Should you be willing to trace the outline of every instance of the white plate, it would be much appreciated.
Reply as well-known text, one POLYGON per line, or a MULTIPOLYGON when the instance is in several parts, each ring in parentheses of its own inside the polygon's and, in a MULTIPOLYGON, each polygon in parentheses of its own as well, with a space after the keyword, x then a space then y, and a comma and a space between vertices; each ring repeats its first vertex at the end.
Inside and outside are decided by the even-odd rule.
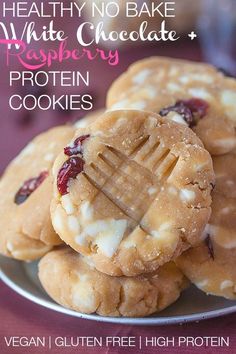
POLYGON ((88 315, 80 313, 64 308, 51 300, 40 285, 37 274, 37 263, 26 263, 16 261, 0 256, 0 277, 7 285, 19 294, 33 302, 45 307, 64 314, 80 318, 104 322, 116 323, 132 325, 163 325, 197 321, 220 316, 236 312, 236 301, 230 301, 223 298, 206 295, 194 287, 193 286, 183 292, 182 296, 176 303, 160 313, 146 318, 126 318, 104 317, 96 315, 88 315))

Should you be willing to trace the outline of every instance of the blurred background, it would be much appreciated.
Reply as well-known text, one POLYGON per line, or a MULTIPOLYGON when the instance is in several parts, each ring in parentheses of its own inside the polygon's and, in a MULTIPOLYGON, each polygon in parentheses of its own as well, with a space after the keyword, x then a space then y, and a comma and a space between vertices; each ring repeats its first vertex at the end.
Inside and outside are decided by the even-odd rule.
MULTIPOLYGON (((12 61, 11 68, 6 68, 3 45, 0 49, 0 126, 1 130, 0 149, 0 174, 9 162, 26 144, 34 136, 52 126, 75 121, 84 116, 87 112, 56 110, 42 111, 38 109, 31 111, 22 110, 14 111, 9 108, 9 97, 15 93, 23 96, 32 93, 37 96, 44 94, 54 94, 59 96, 63 94, 80 94, 89 93, 94 96, 94 110, 104 107, 107 90, 113 81, 133 62, 140 59, 155 55, 167 56, 198 61, 207 61, 229 72, 233 75, 236 74, 236 49, 235 45, 236 29, 236 0, 176 0, 176 17, 168 20, 168 28, 175 30, 181 35, 181 39, 176 42, 160 42, 153 44, 130 43, 124 47, 120 46, 120 64, 113 67, 102 61, 90 62, 83 60, 76 62, 68 62, 63 66, 54 63, 50 70, 90 71, 92 80, 89 89, 80 88, 76 87, 67 89, 60 87, 49 87, 45 89, 18 86, 10 87, 9 82, 9 70, 23 70, 17 61, 12 61), (199 36, 191 41, 187 34, 194 30, 199 36)), ((69 37, 69 48, 78 48, 78 43, 75 35, 78 25, 85 19, 72 18, 64 16, 62 20, 59 16, 54 22, 56 30, 63 29, 69 37)), ((147 19, 144 17, 126 20, 121 10, 120 17, 112 20, 104 19, 105 30, 138 29, 140 22, 147 19)), ((14 18, 8 17, 0 20, 5 23, 14 22, 17 31, 22 31, 27 19, 23 18, 14 18)), ((39 29, 49 24, 50 19, 31 16, 28 21, 35 21, 39 29)), ((149 20, 150 28, 158 28, 160 19, 153 19, 149 20)), ((42 42, 36 42, 30 46, 35 49, 42 47, 42 42)), ((45 42, 43 45, 45 49, 54 47, 52 43, 45 42)), ((125 0, 117 0, 120 4, 122 10, 125 0)), ((87 11, 85 20, 91 20, 89 12, 87 11)), ((143 1, 137 0, 138 7, 142 6, 143 1)), ((92 19, 95 24, 102 19, 92 19)), ((11 5, 13 1, 7 0, 7 4, 11 5)), ((63 0, 66 6, 69 0, 63 0)), ((34 0, 35 4, 42 1, 34 0)), ((48 5, 44 0, 45 9, 48 5)), ((92 0, 96 3, 101 0, 92 0)), ((3 38, 2 29, 0 38, 3 38)))

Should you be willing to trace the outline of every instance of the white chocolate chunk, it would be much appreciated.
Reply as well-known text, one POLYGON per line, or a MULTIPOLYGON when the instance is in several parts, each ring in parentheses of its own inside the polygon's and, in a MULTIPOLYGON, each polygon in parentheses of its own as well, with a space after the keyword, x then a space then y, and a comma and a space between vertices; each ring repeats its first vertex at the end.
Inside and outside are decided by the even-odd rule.
POLYGON ((194 164, 194 169, 195 171, 199 171, 203 170, 206 165, 207 167, 207 161, 202 162, 204 163, 200 163, 194 164))
POLYGON ((225 112, 230 119, 234 121, 236 121, 236 114, 235 116, 236 108, 236 92, 234 91, 228 90, 224 90, 221 95, 221 102, 225 109, 225 112))
POLYGON ((224 244, 222 244, 223 247, 227 249, 231 249, 236 248, 236 240, 234 240, 230 241, 224 242, 224 244))
POLYGON ((236 110, 236 92, 228 90, 224 90, 221 95, 221 101, 224 106, 226 106, 230 107, 234 110, 236 110))
POLYGON ((126 99, 115 103, 111 108, 111 110, 118 110, 129 107, 130 102, 128 102, 130 101, 126 99))
POLYGON ((156 127, 157 121, 155 117, 153 116, 149 116, 145 123, 145 126, 151 129, 156 127))
POLYGON ((176 92, 181 91, 181 87, 175 83, 171 82, 170 81, 167 85, 167 89, 172 92, 176 92))
POLYGON ((92 219, 93 215, 93 208, 89 202, 87 201, 86 201, 82 203, 81 206, 80 210, 82 221, 88 221, 92 219))
POLYGON ((24 158, 33 154, 35 150, 35 144, 33 143, 29 143, 21 152, 13 161, 13 162, 17 164, 21 162, 23 158, 24 158))
POLYGON ((77 235, 75 239, 78 244, 83 246, 87 244, 87 236, 94 238, 93 245, 97 245, 101 252, 102 252, 108 257, 112 257, 116 251, 118 247, 124 236, 125 231, 127 227, 127 220, 119 220, 109 219, 107 220, 99 220, 86 226, 83 233, 79 235, 77 235))
POLYGON ((195 284, 199 289, 203 289, 208 285, 209 281, 205 279, 205 280, 200 281, 202 282, 198 282, 195 284))
POLYGON ((148 194, 151 195, 152 195, 157 193, 157 188, 151 187, 148 189, 148 194))
POLYGON ((190 90, 189 88, 189 93, 191 96, 205 100, 212 100, 212 97, 205 89, 201 88, 191 88, 190 90))
POLYGON ((227 138, 223 139, 215 139, 214 142, 214 146, 217 147, 221 147, 229 149, 227 150, 232 150, 236 145, 236 139, 234 138, 227 138))
POLYGON ((29 155, 33 154, 33 153, 35 150, 35 144, 33 143, 29 143, 21 152, 19 156, 18 154, 18 157, 22 157, 21 158, 29 155))
POLYGON ((164 235, 165 231, 167 231, 171 229, 171 223, 167 222, 166 222, 162 224, 161 224, 158 230, 153 230, 150 234, 156 238, 162 238, 164 235))
POLYGON ((74 216, 70 215, 68 218, 68 226, 70 230, 71 231, 76 234, 78 234, 80 230, 80 225, 78 219, 74 216))
POLYGON ((191 83, 191 81, 190 77, 185 75, 186 76, 181 76, 179 77, 179 81, 183 84, 188 84, 190 81, 191 83))
POLYGON ((86 227, 85 233, 96 238, 95 242, 99 249, 108 257, 112 257, 117 250, 124 236, 125 231, 127 227, 127 220, 98 220, 98 221, 86 227))
POLYGON ((88 126, 89 124, 87 119, 85 118, 83 118, 79 120, 73 125, 77 128, 84 128, 88 126))
POLYGON ((60 209, 60 206, 58 206, 57 209, 56 209, 52 219, 53 225, 55 230, 59 235, 62 231, 63 232, 64 227, 63 222, 63 217, 62 213, 60 209))
POLYGON ((75 210, 74 211, 74 207, 70 197, 69 194, 68 194, 61 196, 61 203, 63 207, 67 214, 68 215, 69 215, 73 214, 75 210))
POLYGON ((201 236, 201 240, 203 241, 209 236, 213 236, 213 234, 214 226, 210 225, 211 224, 206 224, 205 229, 204 229, 202 234, 201 236))
POLYGON ((97 306, 96 301, 95 294, 94 290, 92 286, 89 282, 81 281, 79 283, 75 285, 72 289, 72 302, 75 306, 79 308, 79 310, 86 313, 86 312, 91 311, 91 307, 92 309, 93 307, 95 312, 97 306))
MULTIPOLYGON (((143 110, 146 108, 146 102, 141 100, 130 104, 129 103, 129 107, 127 108, 132 109, 143 110)), ((124 107, 126 108, 128 107, 124 107)))
POLYGON ((210 235, 211 236, 215 236, 217 229, 217 227, 213 225, 209 224, 207 224, 203 232, 204 238, 205 238, 210 235))
POLYGON ((231 209, 232 208, 226 207, 221 210, 221 214, 225 215, 230 213, 231 209))
POLYGON ((83 257, 83 261, 91 268, 94 269, 95 267, 94 263, 91 257, 87 256, 86 257, 82 256, 81 254, 81 257, 83 257))
POLYGON ((151 70, 147 69, 145 69, 140 72, 140 73, 133 77, 133 83, 139 85, 144 83, 147 78, 151 73, 151 70))
POLYGON ((83 246, 87 246, 88 244, 87 240, 87 236, 86 233, 82 232, 84 233, 79 234, 75 237, 75 241, 78 245, 83 246))
POLYGON ((192 83, 190 82, 192 81, 198 81, 210 84, 214 82, 214 80, 212 76, 206 74, 202 75, 200 74, 196 74, 192 73, 194 74, 190 74, 187 76, 181 76, 179 79, 180 82, 184 84, 192 83))
POLYGON ((78 271, 79 279, 81 282, 85 282, 89 280, 89 276, 86 274, 80 274, 78 271))
POLYGON ((226 249, 231 249, 236 248, 236 238, 233 234, 232 236, 232 231, 218 226, 212 225, 210 225, 209 228, 209 234, 217 244, 226 249))
POLYGON ((179 68, 176 66, 171 66, 169 73, 169 76, 174 76, 178 75, 179 71, 179 68))
POLYGON ((128 237, 127 240, 126 239, 123 243, 124 248, 128 249, 134 247, 138 246, 137 245, 136 243, 132 238, 128 237))
POLYGON ((94 135, 92 136, 102 136, 103 134, 103 132, 98 130, 92 134, 94 135))
POLYGON ((44 156, 44 160, 50 162, 54 160, 54 154, 53 153, 49 153, 44 156))
POLYGON ((227 288, 229 288, 233 286, 235 284, 233 282, 229 280, 226 280, 222 282, 220 286, 220 289, 223 290, 227 288))
POLYGON ((194 200, 196 195, 195 196, 195 192, 188 189, 181 189, 180 192, 180 197, 182 201, 189 201, 187 202, 194 200))
POLYGON ((154 99, 157 95, 157 93, 155 89, 151 86, 147 87, 146 86, 145 92, 146 96, 150 99, 154 99))
POLYGON ((14 248, 11 242, 8 241, 6 245, 7 250, 11 253, 14 251, 14 248))
POLYGON ((150 234, 155 240, 159 246, 161 253, 162 248, 164 247, 168 247, 168 249, 172 251, 173 253, 176 248, 178 243, 179 237, 179 231, 173 229, 171 223, 169 222, 164 222, 166 223, 161 224, 158 230, 152 230, 150 234))
POLYGON ((187 125, 187 123, 181 115, 175 112, 170 112, 169 114, 168 112, 167 118, 171 120, 172 121, 176 122, 180 124, 187 125))

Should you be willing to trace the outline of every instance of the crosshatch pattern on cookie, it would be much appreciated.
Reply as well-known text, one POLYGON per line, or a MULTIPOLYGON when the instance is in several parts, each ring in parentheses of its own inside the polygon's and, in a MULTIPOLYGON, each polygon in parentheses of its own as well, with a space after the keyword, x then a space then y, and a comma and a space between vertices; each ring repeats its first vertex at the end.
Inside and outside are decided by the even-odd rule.
POLYGON ((90 183, 98 190, 98 194, 102 193, 124 213, 130 219, 134 227, 140 224, 142 219, 152 204, 163 184, 171 174, 177 163, 178 157, 171 153, 170 149, 162 145, 160 141, 154 141, 150 142, 150 135, 141 139, 129 156, 127 156, 111 146, 106 145, 104 151, 98 154, 98 160, 90 164, 86 169, 85 176, 90 183))

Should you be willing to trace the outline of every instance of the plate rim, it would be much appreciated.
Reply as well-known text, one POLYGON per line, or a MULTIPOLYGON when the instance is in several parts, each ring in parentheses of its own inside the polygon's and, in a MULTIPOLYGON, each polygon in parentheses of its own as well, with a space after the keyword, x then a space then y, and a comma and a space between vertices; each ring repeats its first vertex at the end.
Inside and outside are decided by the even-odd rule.
POLYGON ((14 291, 21 296, 34 303, 45 308, 52 310, 59 313, 86 320, 91 320, 99 322, 127 325, 148 326, 152 326, 171 325, 187 323, 196 322, 203 320, 224 316, 236 312, 236 305, 231 306, 217 310, 207 311, 199 313, 195 313, 187 315, 181 315, 162 317, 142 317, 144 318, 136 317, 110 317, 100 316, 96 314, 86 314, 80 313, 64 307, 58 304, 52 299, 51 300, 42 299, 24 289, 17 284, 3 271, 2 267, 0 267, 0 279, 10 288, 14 291))

